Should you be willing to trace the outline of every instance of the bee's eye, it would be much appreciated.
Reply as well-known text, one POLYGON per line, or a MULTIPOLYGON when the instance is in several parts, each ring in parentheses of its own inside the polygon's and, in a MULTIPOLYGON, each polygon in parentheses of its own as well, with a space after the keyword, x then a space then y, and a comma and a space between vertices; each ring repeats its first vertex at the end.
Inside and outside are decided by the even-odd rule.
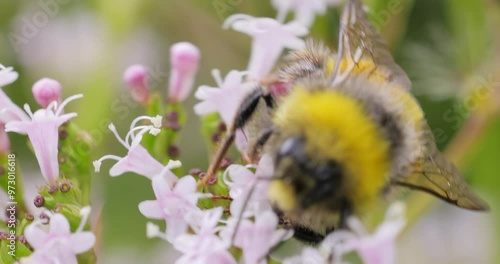
POLYGON ((279 162, 282 158, 286 157, 290 158, 294 161, 294 165, 298 167, 301 170, 308 173, 314 169, 311 165, 310 160, 305 151, 305 143, 303 137, 291 137, 284 141, 278 153, 277 162, 279 162))

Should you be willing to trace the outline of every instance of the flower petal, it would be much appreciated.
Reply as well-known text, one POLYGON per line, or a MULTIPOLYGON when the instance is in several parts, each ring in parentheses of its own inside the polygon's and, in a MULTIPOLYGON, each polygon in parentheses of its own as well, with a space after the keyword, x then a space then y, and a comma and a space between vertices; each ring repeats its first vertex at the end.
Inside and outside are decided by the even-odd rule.
POLYGON ((196 192, 196 181, 192 176, 188 175, 183 177, 178 181, 173 190, 175 193, 182 194, 192 194, 196 192))
POLYGON ((69 235, 71 231, 70 230, 70 226, 68 221, 64 215, 57 213, 52 216, 50 220, 50 229, 49 233, 52 235, 69 235))
POLYGON ((78 254, 85 252, 89 250, 94 246, 96 239, 95 235, 91 232, 81 232, 73 234, 72 233, 70 240, 71 240, 70 245, 73 252, 73 253, 78 254))
POLYGON ((163 219, 163 217, 164 213, 157 200, 150 200, 146 201, 140 202, 138 206, 140 211, 145 217, 155 219, 163 219))
POLYGON ((117 176, 127 172, 134 172, 141 175, 145 176, 151 179, 155 175, 159 174, 162 170, 164 166, 151 156, 147 150, 141 145, 137 144, 135 147, 131 147, 127 155, 122 159, 115 164, 110 170, 110 176, 117 176))
POLYGON ((48 233, 40 228, 35 224, 31 224, 26 227, 24 235, 29 243, 34 249, 38 249, 42 247, 49 236, 48 233))

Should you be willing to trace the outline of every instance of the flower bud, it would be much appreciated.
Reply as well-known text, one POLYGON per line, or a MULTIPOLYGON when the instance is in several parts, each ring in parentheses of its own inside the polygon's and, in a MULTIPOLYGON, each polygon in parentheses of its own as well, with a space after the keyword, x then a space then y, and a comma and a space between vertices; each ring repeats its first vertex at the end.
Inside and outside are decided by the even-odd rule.
POLYGON ((62 86, 58 81, 48 78, 43 78, 38 81, 33 85, 32 90, 34 97, 38 104, 45 108, 54 101, 60 103, 61 101, 62 86))
POLYGON ((170 50, 171 62, 171 68, 169 84, 169 100, 175 102, 181 102, 187 98, 191 91, 194 83, 194 79, 198 69, 200 57, 200 52, 198 48, 192 44, 187 42, 182 42, 173 45, 170 50))
POLYGON ((133 99, 137 102, 141 104, 145 104, 148 100, 149 96, 149 87, 147 81, 147 69, 142 65, 133 65, 128 67, 125 71, 123 75, 123 79, 125 83, 129 86, 131 93, 133 99))

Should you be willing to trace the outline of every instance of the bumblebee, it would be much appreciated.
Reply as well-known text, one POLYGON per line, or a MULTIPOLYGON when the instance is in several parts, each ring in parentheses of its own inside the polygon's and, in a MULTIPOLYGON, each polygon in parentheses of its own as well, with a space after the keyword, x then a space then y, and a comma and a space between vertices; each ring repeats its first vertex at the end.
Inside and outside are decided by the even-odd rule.
POLYGON ((246 154, 247 159, 254 162, 264 154, 270 155, 275 163, 270 190, 270 200, 283 221, 295 230, 295 238, 313 244, 321 242, 326 235, 336 229, 345 228, 347 216, 363 214, 378 200, 394 188, 400 186, 430 193, 447 202, 466 209, 482 211, 488 210, 488 205, 471 192, 461 174, 451 162, 447 161, 437 148, 420 106, 410 92, 411 82, 403 70, 396 64, 384 42, 367 19, 360 0, 350 0, 346 4, 342 13, 339 34, 339 44, 336 54, 322 45, 309 42, 306 49, 295 52, 289 56, 288 63, 276 71, 277 81, 291 87, 286 95, 276 96, 269 85, 263 84, 248 95, 241 105, 207 172, 208 178, 216 173, 218 166, 234 139, 236 130, 247 128, 251 144, 246 154))

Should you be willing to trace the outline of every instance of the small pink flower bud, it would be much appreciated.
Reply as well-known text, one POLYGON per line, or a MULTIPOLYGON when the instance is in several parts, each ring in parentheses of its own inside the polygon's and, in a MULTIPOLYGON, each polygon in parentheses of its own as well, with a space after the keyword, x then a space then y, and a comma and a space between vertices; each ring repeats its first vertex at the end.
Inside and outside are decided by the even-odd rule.
POLYGON ((3 154, 8 154, 10 150, 10 142, 3 123, 0 123, 0 153, 3 154))
POLYGON ((129 86, 131 93, 133 99, 137 102, 141 104, 145 104, 148 100, 149 96, 149 87, 147 81, 147 69, 142 65, 133 65, 128 67, 125 71, 123 75, 123 79, 125 83, 129 86))
POLYGON ((171 60, 171 70, 169 84, 169 100, 175 102, 181 102, 187 98, 191 91, 194 83, 194 79, 198 69, 200 57, 200 52, 198 48, 192 44, 187 42, 182 42, 173 45, 170 50, 171 60))
POLYGON ((55 101, 59 103, 61 102, 61 96, 62 88, 61 84, 57 81, 49 78, 43 78, 38 81, 33 85, 32 90, 34 97, 38 104, 45 108, 51 103, 55 101))

